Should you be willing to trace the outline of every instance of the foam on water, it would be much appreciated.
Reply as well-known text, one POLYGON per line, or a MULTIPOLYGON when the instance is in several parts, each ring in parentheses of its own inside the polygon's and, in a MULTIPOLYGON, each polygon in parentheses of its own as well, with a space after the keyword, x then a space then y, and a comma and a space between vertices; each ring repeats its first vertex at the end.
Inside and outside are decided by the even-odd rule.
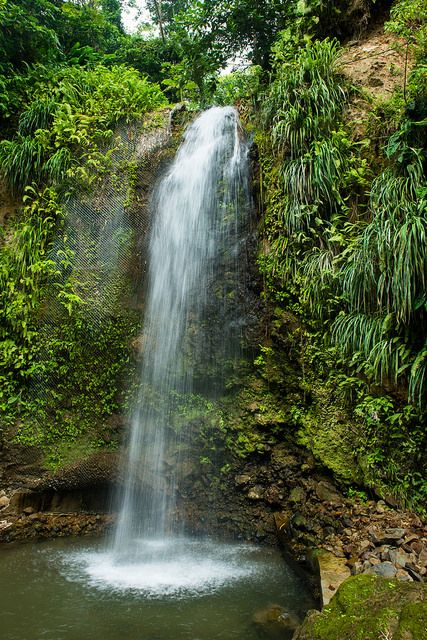
POLYGON ((139 592, 147 598, 173 597, 178 598, 199 597, 262 573, 263 566, 256 561, 256 548, 248 545, 228 545, 205 541, 178 538, 158 541, 141 539, 134 542, 139 554, 118 558, 113 551, 86 551, 63 555, 61 559, 62 566, 68 578, 74 581, 84 582, 93 587, 104 590, 123 592, 139 592))

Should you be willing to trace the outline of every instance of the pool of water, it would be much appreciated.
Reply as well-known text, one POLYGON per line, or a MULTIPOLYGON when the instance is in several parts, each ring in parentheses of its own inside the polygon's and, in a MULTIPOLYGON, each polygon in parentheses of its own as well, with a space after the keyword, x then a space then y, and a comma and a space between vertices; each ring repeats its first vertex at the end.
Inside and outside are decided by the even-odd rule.
POLYGON ((270 604, 278 604, 301 617, 314 604, 306 584, 283 560, 278 551, 245 544, 222 544, 212 541, 183 540, 161 541, 139 540, 131 553, 119 558, 112 556, 101 541, 58 539, 53 541, 4 546, 0 550, 0 604, 1 612, 0 637, 4 640, 259 640, 259 631, 251 621, 255 613, 270 604))

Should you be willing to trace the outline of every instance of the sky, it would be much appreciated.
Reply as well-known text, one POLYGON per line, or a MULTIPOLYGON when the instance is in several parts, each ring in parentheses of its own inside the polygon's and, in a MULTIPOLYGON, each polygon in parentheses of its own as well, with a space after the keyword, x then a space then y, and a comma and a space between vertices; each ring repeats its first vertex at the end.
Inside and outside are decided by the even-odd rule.
POLYGON ((136 5, 142 12, 141 16, 137 19, 138 9, 130 9, 122 13, 122 21, 126 32, 131 33, 136 31, 137 27, 140 22, 148 21, 149 17, 149 14, 146 8, 145 0, 136 0, 136 5))

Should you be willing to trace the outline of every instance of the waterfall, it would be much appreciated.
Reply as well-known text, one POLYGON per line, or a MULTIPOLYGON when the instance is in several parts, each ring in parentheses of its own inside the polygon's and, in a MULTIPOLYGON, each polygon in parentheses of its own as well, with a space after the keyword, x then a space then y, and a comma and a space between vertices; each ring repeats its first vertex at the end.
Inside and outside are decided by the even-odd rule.
POLYGON ((237 356, 242 329, 241 291, 244 280, 246 247, 245 232, 248 227, 250 205, 248 167, 248 147, 244 140, 237 113, 233 107, 214 107, 201 114, 187 130, 184 140, 171 166, 155 190, 152 203, 153 218, 150 236, 148 276, 142 343, 142 356, 140 393, 132 416, 130 439, 122 469, 126 479, 120 500, 121 506, 114 539, 114 553, 118 556, 131 553, 138 539, 162 540, 182 532, 183 523, 176 518, 176 497, 179 484, 180 450, 188 435, 175 425, 176 399, 192 393, 196 385, 198 391, 211 395, 221 389, 224 361, 237 356), (209 375, 202 373, 209 368, 209 375))

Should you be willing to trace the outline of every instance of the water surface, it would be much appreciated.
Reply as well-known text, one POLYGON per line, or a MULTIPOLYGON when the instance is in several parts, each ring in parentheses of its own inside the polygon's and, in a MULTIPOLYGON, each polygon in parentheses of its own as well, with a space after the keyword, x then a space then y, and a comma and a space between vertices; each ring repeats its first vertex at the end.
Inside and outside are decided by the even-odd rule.
POLYGON ((261 637, 251 621, 254 613, 269 604, 279 604, 300 616, 314 604, 304 582, 285 564, 278 551, 244 544, 220 544, 210 541, 163 541, 161 550, 153 543, 141 541, 139 562, 123 559, 118 563, 99 541, 58 540, 7 546, 0 548, 1 640, 257 640, 261 637))

